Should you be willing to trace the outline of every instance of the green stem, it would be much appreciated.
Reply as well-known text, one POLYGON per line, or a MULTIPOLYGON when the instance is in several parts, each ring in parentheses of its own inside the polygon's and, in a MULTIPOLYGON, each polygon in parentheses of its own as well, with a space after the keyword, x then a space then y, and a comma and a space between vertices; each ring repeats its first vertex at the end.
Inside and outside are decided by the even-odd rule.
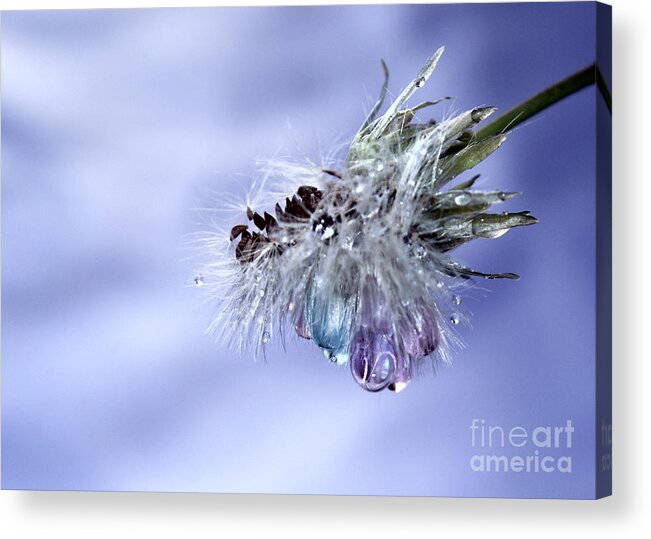
POLYGON ((590 85, 596 84, 608 107, 611 112, 611 96, 606 84, 596 64, 592 64, 584 69, 550 86, 534 96, 511 109, 476 132, 476 140, 480 141, 489 137, 507 132, 526 120, 550 106, 590 85))

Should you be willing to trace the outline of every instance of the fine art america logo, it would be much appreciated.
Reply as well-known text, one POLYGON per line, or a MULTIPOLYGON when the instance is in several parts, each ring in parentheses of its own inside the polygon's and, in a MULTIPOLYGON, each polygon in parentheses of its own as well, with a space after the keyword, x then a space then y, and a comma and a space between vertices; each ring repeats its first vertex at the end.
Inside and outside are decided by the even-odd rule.
POLYGON ((522 426, 505 427, 497 425, 488 425, 484 419, 473 419, 470 425, 471 442, 474 454, 470 457, 470 469, 475 472, 501 472, 550 473, 555 472, 572 473, 572 457, 569 453, 572 447, 572 436, 575 430, 570 419, 564 425, 554 426, 539 426, 528 429, 522 426))

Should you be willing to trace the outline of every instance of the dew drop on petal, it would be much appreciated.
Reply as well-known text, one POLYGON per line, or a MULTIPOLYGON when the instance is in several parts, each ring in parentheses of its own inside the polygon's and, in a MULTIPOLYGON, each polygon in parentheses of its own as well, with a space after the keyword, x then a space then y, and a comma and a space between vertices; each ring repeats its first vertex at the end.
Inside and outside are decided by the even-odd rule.
POLYGON ((421 88, 423 87, 425 83, 425 79, 423 78, 421 78, 417 80, 415 84, 417 88, 421 88))
POLYGON ((468 204, 471 200, 472 198, 470 194, 466 193, 462 193, 458 195, 454 198, 455 205, 456 204, 460 206, 464 206, 468 204))
POLYGON ((335 232, 334 228, 330 227, 326 227, 323 231, 321 238, 324 241, 334 236, 335 232))
POLYGON ((461 303, 461 299, 459 295, 454 295, 452 299, 453 304, 456 305, 460 305, 461 303))
POLYGON ((381 172, 384 168, 384 164, 382 160, 381 159, 377 159, 374 163, 374 167, 376 171, 381 172))
POLYGON ((271 338, 271 336, 270 332, 266 331, 265 330, 262 334, 261 340, 263 344, 265 344, 269 342, 271 338))
POLYGON ((454 325, 458 325, 460 321, 459 315, 455 313, 450 318, 450 322, 454 325))
POLYGON ((427 254, 427 251, 425 247, 421 245, 422 246, 418 246, 414 251, 414 254, 416 258, 420 260, 424 258, 427 254))
POLYGON ((397 361, 396 371, 392 382, 386 387, 391 391, 398 393, 405 389, 411 379, 411 375, 409 365, 409 358, 399 358, 397 361))
POLYGON ((195 276, 193 281, 195 286, 203 286, 205 283, 204 277, 202 275, 199 275, 195 276))
POLYGON ((362 327, 352 339, 349 363, 353 377, 358 384, 367 391, 375 392, 384 389, 393 382, 396 366, 395 348, 392 340, 389 336, 380 334, 371 329, 362 327))
POLYGON ((342 238, 341 243, 342 248, 346 249, 347 250, 352 250, 353 244, 353 238, 350 236, 346 236, 342 238))
POLYGON ((299 336, 305 339, 311 339, 311 335, 304 313, 304 309, 300 308, 295 314, 294 319, 294 328, 298 336, 299 336))

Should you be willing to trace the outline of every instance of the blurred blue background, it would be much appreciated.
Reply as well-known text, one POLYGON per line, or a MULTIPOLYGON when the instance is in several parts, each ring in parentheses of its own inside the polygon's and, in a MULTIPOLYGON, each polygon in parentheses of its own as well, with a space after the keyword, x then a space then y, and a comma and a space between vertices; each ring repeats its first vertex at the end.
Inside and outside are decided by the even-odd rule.
POLYGON ((242 193, 254 177, 254 160, 306 148, 312 156, 355 134, 381 83, 380 57, 388 61, 394 95, 409 81, 434 50, 444 44, 447 50, 420 98, 458 97, 431 111, 437 117, 483 104, 509 108, 542 88, 594 61, 595 23, 593 3, 184 9, 15 12, 2 13, 2 488, 555 497, 590 497, 594 489, 594 264, 595 92, 591 87, 549 109, 513 133, 505 145, 479 167, 483 186, 524 192, 504 209, 530 209, 541 221, 536 227, 515 230, 498 240, 479 240, 458 253, 463 261, 487 272, 515 271, 523 276, 519 282, 483 282, 463 300, 475 327, 461 329, 468 347, 437 375, 415 380, 403 393, 368 394, 357 387, 346 368, 335 368, 309 343, 270 347, 266 362, 235 356, 203 333, 215 313, 188 284, 196 272, 182 245, 204 226, 193 208, 209 206, 225 192, 242 193), (475 417, 500 426, 564 425, 568 418, 575 424, 572 474, 481 474, 470 472, 470 423, 475 417))

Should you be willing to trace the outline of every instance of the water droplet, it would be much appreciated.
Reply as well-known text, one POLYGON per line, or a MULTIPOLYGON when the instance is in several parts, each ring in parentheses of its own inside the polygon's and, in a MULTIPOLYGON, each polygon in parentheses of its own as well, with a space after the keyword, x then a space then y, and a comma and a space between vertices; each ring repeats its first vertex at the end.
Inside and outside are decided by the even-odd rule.
POLYGON ((456 305, 460 305, 462 300, 461 300, 460 296, 456 295, 454 295, 452 299, 453 304, 456 305))
POLYGON ((423 259, 427 255, 427 251, 425 247, 421 245, 414 250, 414 254, 417 259, 423 259))
POLYGON ((503 201, 505 201, 507 198, 507 194, 505 192, 501 192, 498 194, 498 198, 503 201))
POLYGON ((264 297, 265 295, 265 289, 261 288, 258 293, 260 297, 264 297))
POLYGON ((321 238, 324 241, 334 236, 335 232, 334 228, 330 227, 326 227, 323 232, 321 238))
POLYGON ((425 147, 424 147, 420 149, 419 154, 422 156, 426 156, 428 152, 427 148, 425 147))
POLYGON ((205 283, 204 278, 202 275, 199 275, 195 276, 193 281, 196 286, 203 286, 205 283))
POLYGON ((421 88, 423 87, 425 83, 425 79, 423 78, 421 78, 417 80, 415 84, 417 88, 421 88))
POLYGON ((342 248, 349 250, 352 250, 353 244, 353 238, 350 236, 346 236, 342 238, 341 244, 342 248))
POLYGON ((444 282, 440 280, 439 279, 436 283, 437 289, 438 287, 440 289, 444 287, 444 282))
POLYGON ((271 334, 267 331, 264 331, 262 334, 261 340, 263 344, 265 344, 269 342, 271 338, 271 334))
POLYGON ((455 313, 450 318, 450 322, 454 325, 458 325, 460 321, 459 315, 455 313))
POLYGON ((382 160, 381 159, 377 159, 374 163, 375 170, 379 172, 381 172, 384 168, 384 164, 382 160))
POLYGON ((507 233, 510 230, 507 228, 495 231, 484 234, 484 237, 491 239, 495 239, 500 237, 507 233))
POLYGON ((297 242, 296 241, 295 239, 291 239, 289 242, 290 247, 291 246, 295 246, 297 242))
POLYGON ((464 206, 468 204, 471 200, 472 198, 470 194, 464 192, 458 195, 454 198, 454 202, 458 205, 460 206, 464 206))

